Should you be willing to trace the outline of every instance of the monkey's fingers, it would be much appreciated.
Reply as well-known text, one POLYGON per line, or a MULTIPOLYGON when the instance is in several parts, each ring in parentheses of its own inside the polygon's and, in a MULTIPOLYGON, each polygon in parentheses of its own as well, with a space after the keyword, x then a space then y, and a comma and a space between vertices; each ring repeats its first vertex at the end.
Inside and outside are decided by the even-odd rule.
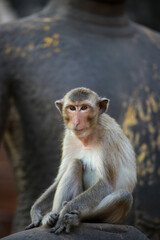
POLYGON ((64 230, 65 226, 63 225, 61 226, 59 225, 55 227, 50 230, 51 233, 59 234, 64 230))
POLYGON ((40 226, 40 221, 36 223, 32 223, 25 227, 25 230, 27 230, 40 226))
POLYGON ((56 214, 52 214, 48 217, 47 222, 46 226, 47 225, 51 226, 55 225, 55 224, 58 219, 58 215, 56 214))
POLYGON ((25 227, 25 230, 27 230, 31 229, 35 227, 33 223, 29 224, 29 225, 25 227))
POLYGON ((68 223, 65 228, 65 232, 68 233, 70 233, 70 229, 71 227, 68 223))
POLYGON ((60 234, 62 231, 63 233, 63 231, 65 227, 63 226, 59 227, 55 232, 55 234, 60 234))
POLYGON ((51 212, 47 213, 43 218, 42 221, 42 225, 45 226, 53 227, 57 221, 58 219, 58 217, 59 215, 53 212, 51 212))

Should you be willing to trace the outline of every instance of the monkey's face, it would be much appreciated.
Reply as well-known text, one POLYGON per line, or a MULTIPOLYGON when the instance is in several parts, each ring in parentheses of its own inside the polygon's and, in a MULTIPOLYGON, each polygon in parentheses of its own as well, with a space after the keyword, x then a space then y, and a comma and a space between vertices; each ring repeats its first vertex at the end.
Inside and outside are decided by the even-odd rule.
POLYGON ((68 128, 74 132, 74 134, 78 136, 79 137, 83 137, 89 134, 90 131, 96 123, 98 118, 98 113, 96 113, 95 108, 93 110, 93 106, 92 106, 87 102, 70 102, 70 103, 66 105, 63 111, 63 115, 65 124, 68 128))
POLYGON ((76 136, 80 138, 84 138, 90 135, 93 129, 97 124, 100 114, 104 113, 108 107, 109 100, 105 98, 101 98, 94 92, 89 89, 81 87, 82 88, 77 88, 72 90, 65 95, 64 98, 56 101, 55 104, 58 109, 61 113, 63 117, 66 127, 73 131, 76 136))

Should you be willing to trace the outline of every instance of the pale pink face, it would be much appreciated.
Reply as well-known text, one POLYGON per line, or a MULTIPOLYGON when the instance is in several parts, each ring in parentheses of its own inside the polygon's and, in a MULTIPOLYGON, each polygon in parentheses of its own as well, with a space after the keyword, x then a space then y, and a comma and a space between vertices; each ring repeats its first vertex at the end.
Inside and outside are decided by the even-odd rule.
POLYGON ((76 135, 80 135, 83 132, 90 128, 92 123, 93 115, 93 110, 92 106, 88 103, 84 102, 74 102, 67 105, 66 104, 64 111, 65 119, 65 123, 69 129, 71 129, 76 135))
POLYGON ((72 90, 65 95, 63 99, 58 100, 55 102, 56 106, 62 114, 64 121, 66 127, 75 133, 76 136, 80 138, 85 138, 91 134, 93 128, 97 125, 98 119, 100 114, 104 113, 107 108, 109 101, 109 100, 105 98, 101 98, 94 92, 89 89, 83 88, 84 87, 80 88, 77 88, 72 90))

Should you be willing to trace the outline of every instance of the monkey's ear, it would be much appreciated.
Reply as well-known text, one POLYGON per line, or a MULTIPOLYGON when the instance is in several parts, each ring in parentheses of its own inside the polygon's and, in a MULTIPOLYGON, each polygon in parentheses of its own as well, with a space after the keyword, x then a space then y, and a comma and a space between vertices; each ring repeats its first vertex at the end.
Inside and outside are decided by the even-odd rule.
POLYGON ((109 99, 105 98, 100 98, 99 102, 100 114, 101 114, 108 110, 109 105, 110 101, 109 99))
POLYGON ((55 105, 60 112, 62 112, 63 103, 63 99, 61 99, 56 101, 55 100, 55 105))

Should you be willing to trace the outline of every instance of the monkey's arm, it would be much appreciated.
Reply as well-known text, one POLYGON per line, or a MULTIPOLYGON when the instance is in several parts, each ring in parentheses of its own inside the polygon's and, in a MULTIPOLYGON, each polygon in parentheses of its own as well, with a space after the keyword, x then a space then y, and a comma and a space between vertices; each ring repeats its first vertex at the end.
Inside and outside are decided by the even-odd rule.
POLYGON ((53 201, 55 191, 58 183, 56 182, 54 182, 42 195, 38 198, 32 207, 30 212, 31 218, 31 224, 28 225, 25 229, 27 230, 31 228, 38 227, 40 225, 43 215, 47 210, 51 209, 53 201))
POLYGON ((57 186, 60 180, 64 173, 65 169, 65 164, 61 164, 58 174, 53 184, 39 197, 33 205, 30 212, 31 218, 31 224, 30 224, 26 227, 26 231, 27 230, 31 228, 37 227, 40 225, 44 214, 52 208, 54 196, 57 186))

